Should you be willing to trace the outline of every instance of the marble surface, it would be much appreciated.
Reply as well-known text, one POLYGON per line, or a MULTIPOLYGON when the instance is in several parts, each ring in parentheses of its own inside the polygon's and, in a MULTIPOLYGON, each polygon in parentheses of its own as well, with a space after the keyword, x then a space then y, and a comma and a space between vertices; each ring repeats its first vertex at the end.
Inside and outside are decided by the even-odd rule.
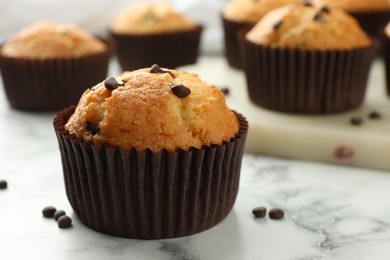
POLYGON ((0 259, 164 259, 171 260, 188 259, 245 259, 289 260, 330 259, 341 260, 390 259, 390 188, 390 176, 389 172, 290 160, 286 160, 246 154, 243 161, 239 194, 235 206, 226 219, 212 229, 193 236, 176 239, 148 241, 118 238, 99 233, 89 229, 80 222, 67 201, 63 183, 61 165, 57 142, 51 124, 54 113, 31 113, 14 110, 9 107, 1 87, 0 92, 0 178, 8 181, 8 189, 0 191, 0 259), (41 209, 48 205, 52 205, 64 210, 74 219, 72 229, 58 229, 55 220, 42 218, 41 209), (268 218, 254 219, 251 212, 255 206, 278 207, 283 208, 287 216, 282 220, 276 221, 268 218))

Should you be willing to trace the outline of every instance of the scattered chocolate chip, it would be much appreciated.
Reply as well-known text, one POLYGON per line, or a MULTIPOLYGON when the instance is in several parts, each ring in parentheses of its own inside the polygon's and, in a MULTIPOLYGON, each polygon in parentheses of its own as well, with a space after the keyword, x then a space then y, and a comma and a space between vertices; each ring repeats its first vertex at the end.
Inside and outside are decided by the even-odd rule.
POLYGON ((369 115, 369 118, 372 119, 381 119, 381 117, 382 117, 380 113, 376 111, 372 111, 369 115))
POLYGON ((117 82, 116 78, 110 77, 108 78, 104 81, 104 85, 106 89, 111 91, 118 88, 120 86, 124 86, 125 83, 123 82, 117 82))
POLYGON ((315 14, 313 18, 314 21, 319 22, 323 22, 324 20, 324 19, 321 12, 318 12, 320 13, 315 14))
POLYGON ((172 73, 169 71, 161 69, 161 67, 159 65, 155 64, 150 68, 150 73, 167 73, 171 75, 173 77, 174 77, 173 73, 172 73))
POLYGON ((52 206, 49 206, 45 207, 42 211, 43 216, 46 218, 53 218, 55 211, 56 213, 56 208, 52 206))
POLYGON ((269 211, 269 217, 272 219, 278 220, 283 218, 284 217, 284 213, 281 209, 275 208, 274 208, 269 211))
POLYGON ((229 88, 223 87, 220 88, 221 92, 225 95, 228 95, 229 93, 229 88))
POLYGON ((56 221, 61 217, 61 216, 66 215, 65 211, 61 210, 57 210, 57 212, 56 210, 53 216, 56 221))
POLYGON ((252 212, 256 219, 257 218, 262 218, 266 216, 267 210, 265 207, 257 207, 253 209, 252 212))
POLYGON ((70 227, 72 223, 72 219, 69 217, 65 215, 62 215, 62 216, 58 218, 58 227, 61 228, 66 228, 70 227))
POLYGON ((0 189, 6 189, 8 185, 7 183, 8 182, 4 180, 0 180, 0 189))
POLYGON ((363 119, 359 117, 353 117, 350 119, 350 123, 353 125, 357 126, 362 124, 363 123, 363 119))
POLYGON ((176 96, 180 98, 184 98, 190 95, 191 91, 190 89, 181 84, 175 85, 171 84, 170 86, 172 91, 176 96))
POLYGON ((89 121, 86 121, 86 127, 87 131, 91 132, 92 135, 95 135, 99 133, 100 129, 98 125, 96 125, 93 123, 89 121))
POLYGON ((320 11, 322 13, 328 13, 326 14, 330 13, 330 11, 329 7, 325 6, 323 6, 320 11))
POLYGON ((311 1, 309 0, 303 0, 302 2, 304 6, 311 7, 312 5, 311 1))
POLYGON ((282 26, 283 21, 281 20, 278 21, 273 24, 273 29, 276 30, 279 28, 280 28, 281 24, 282 26))
POLYGON ((338 160, 349 160, 353 158, 354 156, 354 149, 350 147, 343 145, 339 145, 341 146, 336 147, 333 153, 333 156, 338 160))

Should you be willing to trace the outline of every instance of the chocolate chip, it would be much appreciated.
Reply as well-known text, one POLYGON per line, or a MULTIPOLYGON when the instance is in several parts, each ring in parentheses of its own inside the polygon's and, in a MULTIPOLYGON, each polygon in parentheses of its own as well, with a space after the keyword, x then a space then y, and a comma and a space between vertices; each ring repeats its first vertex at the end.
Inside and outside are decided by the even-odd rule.
POLYGON ((106 89, 111 91, 118 88, 120 86, 124 86, 125 83, 123 82, 117 82, 116 78, 110 77, 108 78, 104 81, 104 85, 106 89))
POLYGON ((65 211, 61 210, 57 210, 53 215, 54 219, 57 221, 61 216, 66 215, 65 211))
POLYGON ((171 84, 170 86, 172 91, 176 96, 180 98, 184 98, 190 95, 191 91, 190 89, 181 84, 175 85, 171 84))
POLYGON ((92 135, 95 135, 99 133, 100 131, 100 130, 99 126, 89 121, 86 121, 86 127, 87 131, 91 132, 92 135))
POLYGON ((266 216, 267 210, 265 207, 257 207, 253 209, 252 212, 256 219, 257 218, 262 218, 266 216))
POLYGON ((321 10, 316 14, 314 15, 313 20, 317 22, 324 22, 324 18, 321 12, 321 10))
POLYGON ((273 24, 273 29, 276 30, 279 28, 280 28, 281 24, 282 26, 283 21, 281 20, 278 21, 273 24))
POLYGON ((350 119, 350 123, 353 125, 357 126, 362 124, 363 123, 363 119, 359 117, 353 117, 350 119))
POLYGON ((354 156, 354 149, 348 146, 342 145, 341 145, 337 147, 336 148, 333 153, 333 156, 338 160, 349 160, 353 158, 354 156))
POLYGON ((307 0, 303 0, 302 2, 304 6, 310 7, 313 6, 311 2, 312 1, 307 0))
POLYGON ((8 185, 7 183, 8 182, 4 180, 0 180, 0 189, 6 189, 8 185))
POLYGON ((150 73, 167 73, 171 75, 173 77, 175 76, 169 71, 161 69, 161 67, 159 65, 155 64, 150 68, 150 73))
POLYGON ((324 13, 328 13, 326 14, 330 13, 330 11, 329 7, 325 6, 323 6, 320 11, 320 12, 324 13))
POLYGON ((380 113, 376 111, 372 111, 369 115, 369 118, 372 119, 381 119, 381 117, 382 117, 380 113))
POLYGON ((284 217, 284 213, 281 209, 277 208, 274 208, 269 211, 269 217, 272 219, 278 220, 283 218, 284 217))
POLYGON ((70 227, 72 223, 72 219, 69 217, 65 215, 64 215, 58 218, 58 227, 61 228, 66 228, 70 227))
POLYGON ((52 206, 49 206, 45 207, 42 211, 43 216, 46 218, 53 218, 55 211, 56 213, 56 208, 52 206))
POLYGON ((221 92, 225 95, 228 95, 229 93, 229 88, 223 87, 220 88, 221 92))

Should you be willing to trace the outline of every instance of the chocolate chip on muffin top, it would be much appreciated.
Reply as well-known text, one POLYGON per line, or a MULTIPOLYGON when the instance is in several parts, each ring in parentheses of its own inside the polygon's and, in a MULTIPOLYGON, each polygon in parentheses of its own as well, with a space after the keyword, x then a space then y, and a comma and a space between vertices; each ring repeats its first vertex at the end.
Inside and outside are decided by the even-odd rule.
POLYGON ((275 10, 270 12, 254 26, 255 27, 246 34, 246 39, 257 44, 286 48, 296 48, 314 50, 335 50, 359 48, 371 45, 371 40, 361 28, 355 19, 342 10, 338 9, 332 9, 325 6, 318 7, 302 4, 293 4, 275 10))

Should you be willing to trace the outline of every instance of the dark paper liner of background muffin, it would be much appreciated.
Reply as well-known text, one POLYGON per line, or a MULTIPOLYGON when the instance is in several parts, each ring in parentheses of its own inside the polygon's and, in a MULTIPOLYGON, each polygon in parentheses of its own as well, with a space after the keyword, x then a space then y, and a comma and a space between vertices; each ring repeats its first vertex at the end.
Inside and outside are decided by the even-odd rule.
POLYGON ((384 49, 384 54, 385 68, 386 86, 387 95, 390 97, 390 37, 386 35, 386 34, 383 30, 382 37, 384 49))
POLYGON ((239 32, 244 29, 253 27, 255 23, 239 22, 233 21, 226 19, 221 13, 221 17, 223 24, 224 35, 225 53, 226 58, 230 66, 241 70, 243 65, 240 59, 241 56, 240 53, 239 32))
POLYGON ((117 236, 142 239, 158 239, 179 237, 191 235, 208 229, 214 226, 227 216, 234 204, 238 191, 241 163, 248 126, 246 119, 241 114, 236 114, 240 124, 240 130, 236 137, 225 143, 188 151, 178 150, 174 152, 163 151, 154 153, 149 150, 141 152, 134 149, 126 150, 88 143, 71 135, 63 127, 75 109, 72 107, 59 112, 56 116, 53 123, 59 143, 61 154, 66 193, 72 207, 84 224, 95 230, 117 236))
MULTIPOLYGON (((349 11, 349 12, 352 16, 356 18, 361 26, 369 35, 376 37, 381 40, 383 40, 383 38, 381 38, 382 31, 383 29, 387 24, 390 20, 390 10, 379 10, 375 11, 359 12, 349 11)), ((378 49, 378 53, 379 55, 383 55, 384 51, 384 45, 383 41, 380 41, 380 45, 378 49)))
POLYGON ((30 59, 26 58, 16 58, 0 55, 0 69, 7 98, 12 107, 23 110, 40 111, 56 111, 77 103, 83 92, 88 88, 100 82, 106 78, 110 56, 112 52, 112 43, 105 42, 107 47, 105 51, 100 53, 73 58, 30 59))
POLYGON ((326 114, 342 112, 352 109, 360 105, 364 99, 369 73, 378 45, 375 39, 370 46, 351 50, 317 51, 269 47, 252 43, 244 39, 244 32, 241 32, 241 40, 249 98, 254 104, 268 109, 287 113, 304 114, 326 114))
POLYGON ((116 43, 116 54, 120 65, 123 71, 129 70, 133 70, 146 67, 150 67, 154 64, 158 64, 162 67, 169 68, 174 68, 185 65, 196 63, 199 51, 200 40, 203 27, 199 25, 194 28, 195 29, 185 31, 161 33, 155 34, 118 34, 111 31, 111 35, 116 43))

